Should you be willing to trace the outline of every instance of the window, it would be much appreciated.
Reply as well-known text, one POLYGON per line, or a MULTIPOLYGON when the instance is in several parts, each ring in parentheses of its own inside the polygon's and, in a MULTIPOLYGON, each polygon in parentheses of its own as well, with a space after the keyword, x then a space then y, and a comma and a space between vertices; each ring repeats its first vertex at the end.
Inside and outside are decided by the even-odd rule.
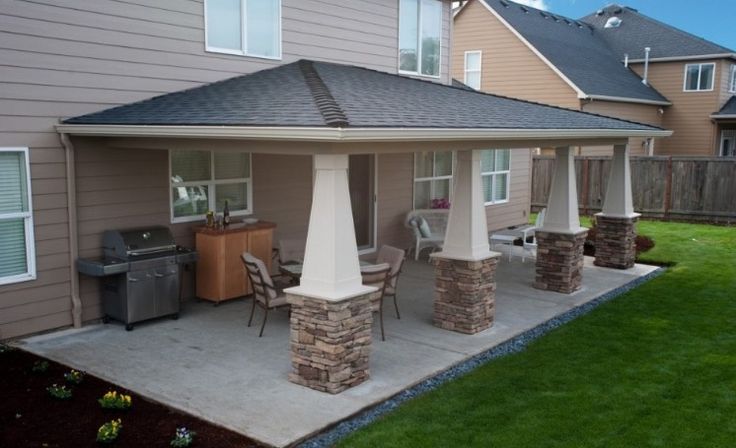
POLYGON ((715 69, 715 63, 704 63, 702 64, 687 64, 685 67, 685 72, 684 91, 709 91, 713 89, 713 85, 715 69))
POLYGON ((415 153, 414 168, 414 209, 448 208, 451 194, 454 160, 452 151, 438 152, 427 152, 415 153))
POLYGON ((246 152, 221 152, 190 150, 170 150, 170 159, 171 222, 184 222, 204 219, 207 211, 222 212, 226 200, 232 216, 252 214, 251 156, 246 152))
POLYGON ((440 71, 440 54, 442 19, 442 3, 438 0, 400 0, 399 37, 399 72, 434 77, 439 77, 440 71))
POLYGON ((720 155, 726 157, 736 157, 736 130, 723 130, 721 133, 721 150, 720 155))
POLYGON ((485 150, 481 151, 481 173, 483 188, 484 200, 486 205, 508 202, 509 198, 510 168, 510 149, 499 149, 497 150, 485 150))
POLYGON ((476 90, 480 90, 481 86, 481 67, 482 51, 465 51, 464 79, 464 83, 468 86, 476 90))
POLYGON ((729 88, 729 92, 732 93, 736 93, 736 65, 732 65, 730 69, 729 88))
POLYGON ((210 51, 276 59, 281 59, 281 0, 205 0, 205 7, 206 49, 210 51))
POLYGON ((0 284, 6 284, 36 279, 35 250, 33 232, 33 220, 31 198, 30 171, 27 148, 0 148, 0 255, 0 284))

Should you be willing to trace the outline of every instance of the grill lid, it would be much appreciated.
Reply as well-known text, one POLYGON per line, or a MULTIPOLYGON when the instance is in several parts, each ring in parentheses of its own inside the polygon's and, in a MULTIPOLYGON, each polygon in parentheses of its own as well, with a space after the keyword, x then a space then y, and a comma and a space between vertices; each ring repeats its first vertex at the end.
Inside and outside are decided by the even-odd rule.
POLYGON ((176 251, 176 244, 169 228, 164 226, 154 226, 143 228, 105 231, 103 235, 103 240, 104 256, 107 258, 118 258, 125 259, 165 252, 176 251))

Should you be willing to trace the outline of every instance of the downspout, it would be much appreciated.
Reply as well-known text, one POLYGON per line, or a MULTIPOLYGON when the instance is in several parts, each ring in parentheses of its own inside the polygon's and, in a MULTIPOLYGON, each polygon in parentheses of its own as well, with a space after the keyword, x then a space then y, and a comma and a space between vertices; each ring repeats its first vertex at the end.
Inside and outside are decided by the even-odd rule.
POLYGON ((644 72, 642 82, 643 84, 648 85, 648 73, 649 63, 650 47, 645 47, 645 55, 644 68, 644 72))
POLYGON ((69 240, 70 245, 69 258, 73 326, 80 329, 82 325, 82 303, 79 294, 79 277, 76 265, 76 261, 78 257, 78 239, 76 197, 75 162, 75 154, 74 147, 67 133, 60 133, 60 141, 65 150, 67 201, 69 240))

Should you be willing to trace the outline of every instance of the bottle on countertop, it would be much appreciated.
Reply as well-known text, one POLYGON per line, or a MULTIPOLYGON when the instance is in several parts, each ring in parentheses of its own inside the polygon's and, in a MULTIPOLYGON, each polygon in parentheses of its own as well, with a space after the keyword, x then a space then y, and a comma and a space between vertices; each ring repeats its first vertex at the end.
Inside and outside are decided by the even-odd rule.
POLYGON ((227 200, 225 200, 223 212, 223 226, 226 227, 230 224, 230 216, 229 205, 227 200))

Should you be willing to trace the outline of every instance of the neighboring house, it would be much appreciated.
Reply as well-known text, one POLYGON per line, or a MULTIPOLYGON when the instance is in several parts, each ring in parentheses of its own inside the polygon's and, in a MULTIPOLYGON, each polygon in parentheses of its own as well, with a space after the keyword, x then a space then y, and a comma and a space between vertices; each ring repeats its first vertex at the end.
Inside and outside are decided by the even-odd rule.
POLYGON ((100 257, 103 230, 155 225, 170 225, 179 244, 194 246, 192 227, 202 223, 207 209, 221 210, 226 195, 234 217, 249 215, 277 223, 276 238, 305 238, 310 220, 316 206, 337 207, 345 196, 353 203, 354 230, 311 229, 329 239, 355 234, 361 241, 342 241, 341 249, 372 253, 382 244, 409 246, 403 217, 413 208, 430 208, 433 199, 449 199, 459 158, 452 151, 481 150, 483 193, 491 229, 528 221, 530 150, 542 141, 559 146, 598 141, 614 144, 632 136, 664 135, 658 128, 487 95, 450 86, 451 2, 438 0, 322 1, 173 0, 24 2, 10 0, 0 4, 2 118, 0 132, 0 340, 101 318, 98 280, 79 276, 73 265, 77 257, 100 257), (334 187, 312 188, 322 171, 344 171, 351 177, 349 193, 334 187), (312 198, 333 188, 334 197, 312 198))
MULTIPOLYGON (((637 139, 630 142, 632 154, 727 155, 734 136, 734 119, 721 109, 736 91, 736 55, 733 51, 647 17, 628 7, 611 5, 579 20, 572 19, 505 0, 469 0, 454 14, 452 76, 482 91, 646 123, 673 130, 673 136, 657 141, 637 139), (649 63, 645 64, 645 48, 650 48, 649 63)), ((603 154, 604 148, 584 147, 582 154, 603 154)))

